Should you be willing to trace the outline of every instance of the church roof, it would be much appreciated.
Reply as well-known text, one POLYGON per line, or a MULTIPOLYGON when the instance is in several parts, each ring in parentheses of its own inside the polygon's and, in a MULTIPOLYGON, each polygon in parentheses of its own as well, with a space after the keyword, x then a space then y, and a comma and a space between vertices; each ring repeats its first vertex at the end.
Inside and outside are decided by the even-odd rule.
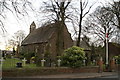
POLYGON ((86 42, 82 40, 80 43, 80 47, 85 49, 86 50, 91 50, 89 46, 86 42))
POLYGON ((51 23, 51 24, 44 26, 41 27, 34 30, 33 32, 29 33, 27 37, 23 40, 21 45, 25 45, 38 43, 42 43, 46 42, 51 38, 52 34, 56 31, 56 27, 57 23, 51 23))

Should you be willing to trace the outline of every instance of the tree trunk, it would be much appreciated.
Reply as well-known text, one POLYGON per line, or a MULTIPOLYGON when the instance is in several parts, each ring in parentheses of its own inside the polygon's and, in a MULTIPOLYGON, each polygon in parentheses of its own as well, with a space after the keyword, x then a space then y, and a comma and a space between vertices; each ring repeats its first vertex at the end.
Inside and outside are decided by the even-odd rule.
POLYGON ((58 22, 59 27, 58 25, 57 28, 58 26, 57 31, 57 39, 56 43, 57 49, 56 48, 57 56, 61 56, 62 52, 63 54, 64 48, 64 26, 65 26, 62 22, 58 22))
POLYGON ((61 56, 62 52, 63 54, 64 48, 64 33, 65 19, 65 11, 64 4, 66 3, 62 2, 61 1, 60 8, 60 17, 62 19, 58 21, 58 24, 57 28, 58 26, 57 31, 57 44, 56 42, 57 47, 57 51, 55 52, 57 52, 57 56, 61 56))
POLYGON ((79 31, 78 38, 76 46, 78 46, 79 48, 80 44, 81 35, 82 23, 82 19, 83 11, 82 6, 82 2, 80 2, 80 12, 81 10, 80 18, 79 27, 79 31))

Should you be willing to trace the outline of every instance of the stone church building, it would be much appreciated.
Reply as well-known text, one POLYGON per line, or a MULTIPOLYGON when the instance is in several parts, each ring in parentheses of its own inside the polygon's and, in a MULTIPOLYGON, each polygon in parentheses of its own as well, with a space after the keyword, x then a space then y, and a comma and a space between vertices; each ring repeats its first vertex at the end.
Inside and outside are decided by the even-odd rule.
POLYGON ((36 61, 39 61, 43 59, 45 59, 49 62, 53 62, 57 60, 57 57, 62 55, 62 53, 61 54, 59 54, 58 49, 58 38, 63 41, 62 45, 63 44, 61 51, 62 49, 62 52, 64 51, 63 50, 68 48, 72 46, 73 46, 73 39, 72 41, 71 35, 68 31, 67 27, 64 24, 63 28, 63 32, 61 33, 60 34, 64 33, 63 34, 65 35, 61 37, 62 38, 58 37, 58 28, 61 24, 61 22, 51 23, 47 25, 41 26, 43 27, 36 28, 36 24, 33 22, 30 26, 30 32, 27 37, 23 40, 21 44, 22 52, 27 54, 34 53, 38 60, 36 61))

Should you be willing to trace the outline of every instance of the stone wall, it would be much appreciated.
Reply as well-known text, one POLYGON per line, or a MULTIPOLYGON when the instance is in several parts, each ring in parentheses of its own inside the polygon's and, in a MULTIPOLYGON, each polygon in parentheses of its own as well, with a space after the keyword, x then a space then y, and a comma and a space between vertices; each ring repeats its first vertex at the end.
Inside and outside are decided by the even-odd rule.
POLYGON ((3 77, 13 77, 28 76, 32 76, 47 75, 61 74, 72 73, 90 73, 90 72, 94 73, 98 73, 99 71, 98 72, 99 68, 98 66, 92 66, 94 67, 91 66, 89 67, 85 67, 77 68, 73 68, 59 67, 61 68, 57 67, 51 67, 45 68, 47 67, 40 68, 42 67, 38 68, 29 69, 25 68, 27 69, 24 68, 11 70, 3 70, 2 75, 3 73, 3 77))

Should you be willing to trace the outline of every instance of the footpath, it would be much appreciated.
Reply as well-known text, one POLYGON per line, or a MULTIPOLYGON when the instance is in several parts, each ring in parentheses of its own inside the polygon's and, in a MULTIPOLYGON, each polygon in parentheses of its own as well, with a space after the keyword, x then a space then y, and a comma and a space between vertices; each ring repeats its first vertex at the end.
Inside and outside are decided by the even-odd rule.
POLYGON ((104 72, 100 73, 80 73, 66 74, 62 74, 50 75, 36 76, 31 76, 25 78, 96 78, 108 76, 117 76, 119 74, 116 72, 104 72))

